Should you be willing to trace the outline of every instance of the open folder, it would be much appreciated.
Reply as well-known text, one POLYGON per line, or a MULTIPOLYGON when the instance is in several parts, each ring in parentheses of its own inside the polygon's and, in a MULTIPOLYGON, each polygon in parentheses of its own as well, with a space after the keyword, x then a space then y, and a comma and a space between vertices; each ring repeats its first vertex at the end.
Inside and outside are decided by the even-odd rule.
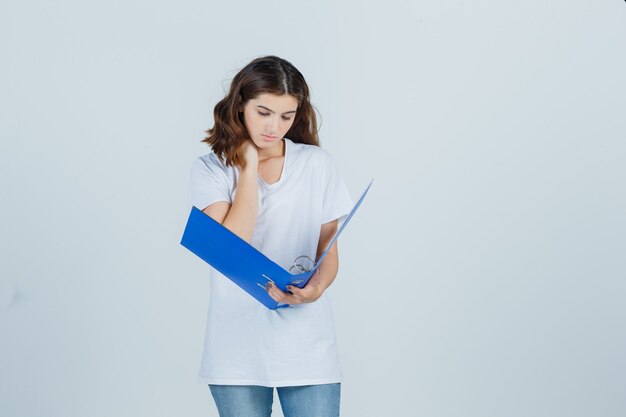
POLYGON ((247 242, 236 235, 196 207, 192 207, 180 244, 185 247, 209 264, 267 307, 273 309, 288 307, 288 304, 280 304, 270 297, 265 288, 268 281, 272 282, 283 291, 287 291, 286 286, 292 285, 300 288, 304 287, 319 266, 362 202, 373 182, 372 179, 327 246, 323 253, 310 270, 297 274, 293 274, 275 263, 247 242))

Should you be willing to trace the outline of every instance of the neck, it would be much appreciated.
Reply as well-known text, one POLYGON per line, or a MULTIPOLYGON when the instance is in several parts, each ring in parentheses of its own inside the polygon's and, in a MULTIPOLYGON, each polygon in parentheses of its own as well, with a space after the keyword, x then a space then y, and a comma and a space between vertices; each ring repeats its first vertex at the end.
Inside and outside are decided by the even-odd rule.
POLYGON ((286 143, 285 145, 285 140, 283 137, 276 145, 271 148, 259 150, 258 152, 259 160, 261 160, 278 157, 284 156, 285 149, 286 143))

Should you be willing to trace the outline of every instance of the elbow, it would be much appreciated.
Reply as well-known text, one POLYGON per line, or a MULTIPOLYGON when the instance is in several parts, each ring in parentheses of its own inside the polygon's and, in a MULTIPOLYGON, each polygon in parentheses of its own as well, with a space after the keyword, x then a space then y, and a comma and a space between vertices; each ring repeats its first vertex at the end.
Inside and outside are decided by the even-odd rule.
POLYGON ((252 228, 238 227, 236 225, 232 224, 226 220, 222 224, 224 227, 243 240, 247 243, 250 244, 252 240, 254 233, 254 225, 252 228))

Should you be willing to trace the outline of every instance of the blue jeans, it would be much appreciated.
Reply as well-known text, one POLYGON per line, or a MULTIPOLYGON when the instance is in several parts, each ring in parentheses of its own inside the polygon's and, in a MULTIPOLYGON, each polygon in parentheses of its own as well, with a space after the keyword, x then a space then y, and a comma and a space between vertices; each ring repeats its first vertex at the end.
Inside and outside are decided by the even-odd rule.
MULTIPOLYGON (((284 417, 338 417, 340 401, 340 383, 314 385, 281 387, 276 387, 284 417)), ((273 387, 269 387, 250 385, 209 385, 210 390, 216 404, 220 417, 271 417, 273 398, 273 387)))

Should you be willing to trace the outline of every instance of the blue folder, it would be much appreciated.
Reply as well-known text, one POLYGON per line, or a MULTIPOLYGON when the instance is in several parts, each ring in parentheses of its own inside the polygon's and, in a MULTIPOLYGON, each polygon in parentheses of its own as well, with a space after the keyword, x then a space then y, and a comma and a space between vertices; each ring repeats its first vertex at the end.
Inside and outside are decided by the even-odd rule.
POLYGON ((268 281, 272 281, 278 288, 287 292, 286 285, 292 285, 300 288, 304 287, 319 266, 362 202, 373 182, 372 179, 333 237, 323 253, 310 271, 297 274, 292 274, 271 260, 255 248, 198 208, 193 205, 180 243, 185 247, 209 264, 271 310, 290 306, 287 304, 280 304, 270 297, 265 288, 268 281))

